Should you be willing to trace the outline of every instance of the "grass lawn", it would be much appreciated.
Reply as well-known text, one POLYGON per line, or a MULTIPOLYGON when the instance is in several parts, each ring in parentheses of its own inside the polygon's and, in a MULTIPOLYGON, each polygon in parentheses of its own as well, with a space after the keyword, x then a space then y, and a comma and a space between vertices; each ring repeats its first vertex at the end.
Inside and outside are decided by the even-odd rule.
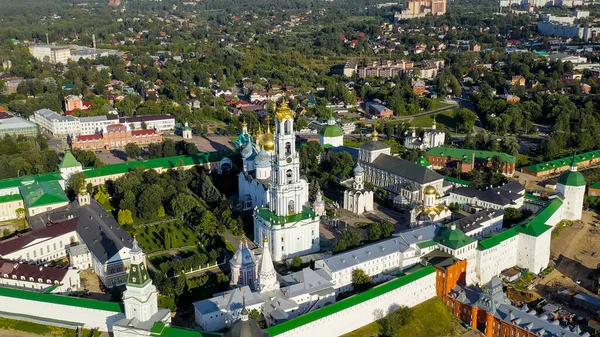
POLYGON ((569 227, 573 225, 573 222, 568 220, 563 220, 557 224, 555 228, 551 234, 551 238, 555 238, 558 237, 564 228, 569 227))
MULTIPOLYGON (((440 298, 436 297, 414 307, 411 319, 409 323, 401 327, 396 334, 396 336, 427 337, 444 337, 454 335, 454 328, 461 324, 453 324, 455 320, 450 311, 445 306, 440 298)), ((349 333, 342 336, 344 337, 375 337, 379 336, 379 323, 375 322, 349 333)))
POLYGON ((531 282, 533 281, 534 277, 532 273, 527 272, 522 275, 518 280, 513 283, 514 288, 522 291, 526 291, 529 289, 527 289, 531 282))
MULTIPOLYGON (((0 318, 0 329, 7 330, 14 330, 21 331, 41 336, 54 337, 76 337, 77 335, 76 331, 70 329, 62 328, 23 321, 3 318, 0 318)), ((100 336, 100 332, 97 331, 93 333, 89 330, 84 329, 83 334, 84 337, 95 337, 100 336)))
POLYGON ((457 121, 456 123, 455 115, 456 109, 452 109, 445 111, 441 112, 434 115, 429 115, 417 117, 410 121, 411 126, 416 127, 431 127, 433 123, 433 116, 435 116, 438 125, 443 125, 450 129, 454 130, 456 127, 457 121))
POLYGON ((180 247, 191 246, 197 245, 200 240, 199 235, 184 223, 180 221, 174 221, 172 222, 164 223, 154 226, 147 226, 138 228, 133 231, 132 235, 134 235, 143 249, 149 254, 156 252, 165 250, 168 248, 172 249, 180 247), (165 244, 165 236, 170 236, 170 245, 165 244))
POLYGON ((451 105, 443 102, 444 98, 438 98, 434 99, 426 98, 424 99, 428 100, 432 102, 432 106, 430 110, 428 111, 440 109, 451 105))
POLYGON ((364 141, 361 141, 357 139, 351 138, 344 138, 344 144, 342 145, 355 148, 357 148, 359 147, 371 139, 366 137, 365 136, 364 141))

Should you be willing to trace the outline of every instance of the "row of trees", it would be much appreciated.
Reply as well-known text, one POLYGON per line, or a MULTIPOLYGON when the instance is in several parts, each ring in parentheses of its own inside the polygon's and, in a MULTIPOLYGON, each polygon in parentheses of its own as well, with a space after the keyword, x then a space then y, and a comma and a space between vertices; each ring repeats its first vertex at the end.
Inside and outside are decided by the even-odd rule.
POLYGON ((1 179, 52 172, 56 171, 60 160, 56 152, 49 149, 47 140, 43 136, 33 137, 26 137, 22 136, 14 137, 7 135, 0 140, 0 167, 2 167, 0 174, 1 179))
POLYGON ((379 223, 373 223, 368 226, 366 239, 359 231, 349 230, 342 231, 340 239, 336 240, 332 248, 333 253, 338 253, 358 247, 365 241, 369 241, 371 242, 390 237, 395 231, 393 224, 386 222, 379 223))

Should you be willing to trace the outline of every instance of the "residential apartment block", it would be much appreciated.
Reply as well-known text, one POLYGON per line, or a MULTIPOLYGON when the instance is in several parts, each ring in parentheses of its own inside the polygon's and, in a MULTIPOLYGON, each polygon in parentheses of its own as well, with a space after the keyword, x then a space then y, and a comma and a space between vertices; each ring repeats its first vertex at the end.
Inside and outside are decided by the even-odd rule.
POLYGON ((149 129, 155 129, 160 131, 173 130, 175 126, 175 118, 170 115, 149 115, 130 117, 119 117, 114 115, 102 116, 83 117, 65 116, 48 109, 41 109, 34 112, 34 114, 31 118, 32 121, 39 125, 41 129, 55 136, 68 136, 89 135, 106 131, 107 126, 118 124, 128 124, 130 128, 134 130, 149 129))
POLYGON ((408 71, 412 69, 414 64, 412 61, 400 60, 383 60, 379 61, 374 61, 360 67, 358 67, 358 74, 361 78, 370 77, 380 77, 391 78, 408 71))

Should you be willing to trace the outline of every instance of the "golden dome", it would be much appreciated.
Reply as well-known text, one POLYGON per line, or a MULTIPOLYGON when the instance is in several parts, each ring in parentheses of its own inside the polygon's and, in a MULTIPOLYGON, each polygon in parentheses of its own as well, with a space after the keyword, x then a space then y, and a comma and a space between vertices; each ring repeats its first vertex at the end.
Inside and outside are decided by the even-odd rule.
POLYGON ((270 124, 269 126, 268 124, 266 133, 262 136, 262 140, 261 145, 264 146, 265 151, 273 151, 275 146, 274 137, 273 133, 270 130, 270 124))
POLYGON ((429 195, 435 195, 437 193, 435 188, 432 186, 431 185, 427 186, 424 190, 424 194, 429 195))
POLYGON ((282 121, 288 119, 293 119, 294 115, 292 111, 288 106, 286 101, 282 99, 282 102, 275 112, 275 116, 277 120, 282 121))
POLYGON ((372 135, 371 133, 373 139, 377 139, 379 134, 378 133, 375 128, 374 126, 373 130, 372 135))
POLYGON ((241 124, 242 128, 246 128, 248 125, 244 120, 241 124))

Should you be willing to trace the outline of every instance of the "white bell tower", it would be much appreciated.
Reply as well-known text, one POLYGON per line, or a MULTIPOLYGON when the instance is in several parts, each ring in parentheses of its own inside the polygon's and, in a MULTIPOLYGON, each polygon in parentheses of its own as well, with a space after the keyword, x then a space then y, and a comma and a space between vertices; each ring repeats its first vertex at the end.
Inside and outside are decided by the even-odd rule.
POLYGON ((295 214, 301 212, 303 206, 307 204, 308 198, 308 187, 305 181, 300 180, 300 166, 299 157, 295 147, 295 133, 293 127, 293 113, 284 100, 277 110, 275 116, 275 152, 272 179, 270 186, 271 200, 270 205, 270 210, 278 216, 286 216, 295 214))
POLYGON ((157 291, 151 280, 145 265, 145 254, 138 244, 137 240, 134 238, 132 249, 130 251, 131 264, 126 289, 123 294, 123 301, 125 308, 125 312, 126 318, 131 319, 135 318, 143 322, 150 320, 158 311, 157 300, 157 291))

